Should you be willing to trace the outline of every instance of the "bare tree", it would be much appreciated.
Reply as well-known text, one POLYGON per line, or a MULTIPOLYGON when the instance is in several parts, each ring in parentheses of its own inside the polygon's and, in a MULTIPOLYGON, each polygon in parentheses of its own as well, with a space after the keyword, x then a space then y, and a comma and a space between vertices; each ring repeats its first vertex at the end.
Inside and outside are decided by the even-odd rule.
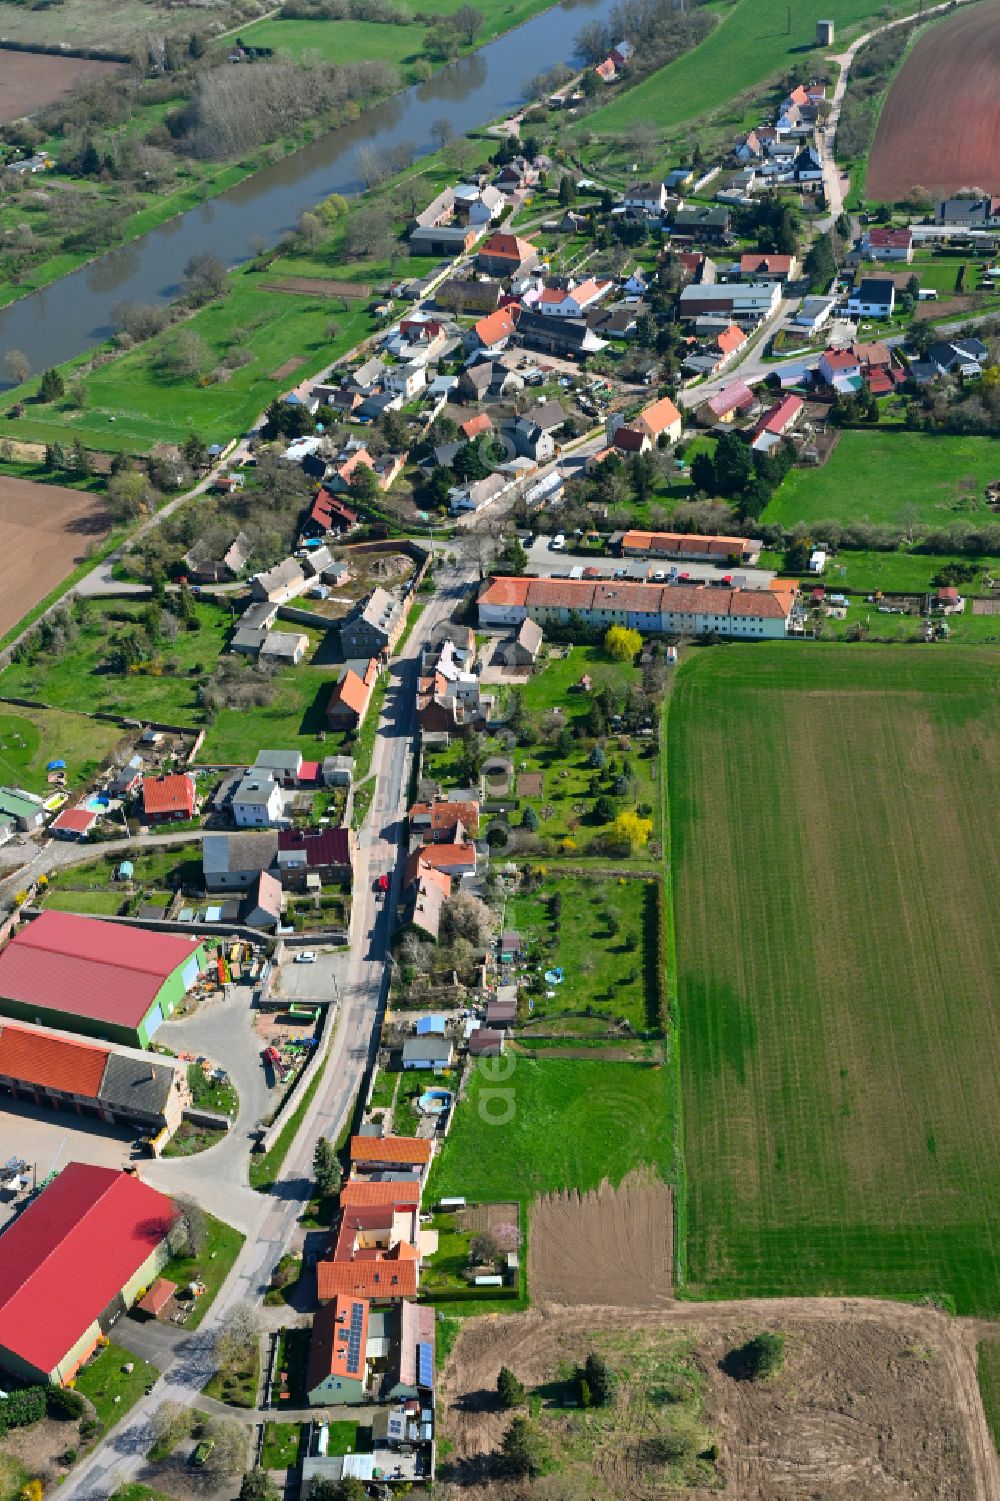
POLYGON ((468 4, 464 4, 452 14, 451 21, 467 45, 471 46, 474 42, 477 34, 485 19, 483 13, 468 4))
MULTIPOLYGON (((196 1257, 202 1255, 207 1247, 208 1235, 207 1219, 204 1210, 189 1195, 177 1194, 173 1199, 178 1212, 170 1232, 169 1243, 172 1254, 196 1257)), ((166 616, 169 612, 164 611, 160 622, 166 616)))
POLYGON ((212 1448, 204 1464, 198 1471, 199 1477, 203 1477, 207 1489, 216 1489, 224 1478, 244 1473, 247 1463, 249 1430, 240 1423, 228 1419, 213 1417, 204 1425, 205 1436, 212 1440, 212 1448))
POLYGON ((389 174, 389 164, 384 154, 370 144, 365 144, 359 148, 357 156, 358 171, 362 181, 368 190, 386 180, 389 174))
POLYGON ((452 123, 447 117, 441 116, 432 121, 430 128, 431 138, 438 150, 444 149, 454 137, 455 133, 452 123))
POLYGON ((184 268, 184 290, 189 299, 199 303, 208 301, 220 295, 226 283, 226 266, 219 256, 213 252, 208 251, 198 253, 191 257, 184 268))
POLYGON ((191 1432, 194 1416, 192 1408, 173 1400, 164 1400, 153 1412, 150 1419, 150 1426, 155 1443, 165 1451, 171 1451, 191 1432))
POLYGON ((486 904, 470 893, 459 892, 444 903, 441 910, 440 930, 442 941, 450 943, 459 938, 464 938, 477 948, 487 944, 493 931, 493 916, 486 904))
POLYGON ((12 384, 19 385, 28 379, 31 373, 31 364, 26 354, 19 349, 13 348, 5 353, 3 361, 5 373, 12 384))
POLYGON ((575 52, 584 64, 594 65, 606 58, 613 44, 608 27, 603 22, 593 21, 585 25, 576 36, 575 52))
POLYGON ((260 1325, 258 1308, 247 1300, 237 1303, 229 1310, 216 1335, 215 1344, 216 1359, 221 1370, 232 1371, 245 1370, 251 1365, 258 1346, 260 1325))

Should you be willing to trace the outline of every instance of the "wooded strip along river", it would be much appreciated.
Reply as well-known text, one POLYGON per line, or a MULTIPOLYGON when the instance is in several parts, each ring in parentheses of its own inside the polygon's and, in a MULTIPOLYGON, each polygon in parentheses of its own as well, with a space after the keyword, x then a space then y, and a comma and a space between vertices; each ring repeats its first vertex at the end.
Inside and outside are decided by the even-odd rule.
POLYGON ((512 111, 524 102, 524 87, 530 78, 554 64, 571 60, 575 37, 586 21, 607 16, 618 0, 579 0, 559 5, 441 70, 431 79, 374 106, 357 119, 132 242, 112 250, 51 285, 29 295, 0 312, 0 357, 9 349, 24 350, 36 372, 70 358, 111 336, 113 307, 122 302, 166 302, 177 294, 183 266, 197 253, 211 251, 233 266, 251 257, 254 245, 275 243, 296 223, 301 212, 332 193, 352 193, 360 188, 358 155, 365 146, 387 151, 404 142, 414 142, 418 156, 432 152, 430 123, 445 116, 459 135, 512 111))

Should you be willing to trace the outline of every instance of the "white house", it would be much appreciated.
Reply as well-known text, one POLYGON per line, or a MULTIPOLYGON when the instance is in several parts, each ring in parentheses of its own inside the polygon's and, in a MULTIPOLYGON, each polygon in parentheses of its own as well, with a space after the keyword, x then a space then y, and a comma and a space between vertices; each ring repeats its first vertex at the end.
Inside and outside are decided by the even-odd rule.
POLYGON ((536 303, 537 311, 547 316, 553 316, 581 318, 610 292, 613 284, 609 279, 596 280, 590 278, 566 289, 545 287, 540 293, 536 303))
POLYGON ((405 364, 387 367, 385 378, 386 388, 408 401, 424 389, 427 383, 426 366, 420 361, 415 360, 405 364))
POLYGON ((863 278, 858 286, 850 294, 846 309, 848 316, 887 319, 892 318, 895 301, 895 289, 893 281, 887 278, 863 278))
POLYGON ((653 217, 658 217, 666 210, 668 199, 667 189, 664 183, 645 182, 633 185, 625 190, 622 201, 624 208, 628 211, 653 217))
POLYGON ((234 820, 239 828, 278 827, 284 823, 284 800, 280 784, 269 775, 251 771, 242 779, 233 796, 232 807, 234 820))
POLYGON ((822 326, 831 317, 835 304, 835 298, 813 296, 804 298, 793 319, 796 326, 809 330, 815 330, 822 326))

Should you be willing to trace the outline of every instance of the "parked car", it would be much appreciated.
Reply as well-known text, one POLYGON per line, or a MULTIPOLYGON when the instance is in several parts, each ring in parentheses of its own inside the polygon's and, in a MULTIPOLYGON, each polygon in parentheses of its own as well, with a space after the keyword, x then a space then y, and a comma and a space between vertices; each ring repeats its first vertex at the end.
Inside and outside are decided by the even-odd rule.
POLYGON ((312 951, 303 951, 295 955, 293 962, 297 964, 313 964, 317 962, 317 954, 312 951))

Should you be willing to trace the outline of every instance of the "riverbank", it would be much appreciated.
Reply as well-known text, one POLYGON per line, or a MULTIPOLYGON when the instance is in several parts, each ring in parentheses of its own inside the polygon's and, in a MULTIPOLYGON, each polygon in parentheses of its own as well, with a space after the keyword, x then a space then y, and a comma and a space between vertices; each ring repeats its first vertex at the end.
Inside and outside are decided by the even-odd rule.
MULTIPOLYGON (((111 243, 98 250, 61 251, 34 265, 15 280, 0 283, 0 311, 127 246, 288 159, 399 96, 404 90, 372 97, 354 118, 335 124, 318 119, 307 123, 300 132, 265 144, 238 162, 207 164, 182 159, 178 164, 193 180, 149 202, 129 217, 111 243)), ((387 61, 398 67, 407 86, 429 82, 414 65, 425 58, 433 79, 457 59, 434 58, 418 51, 427 27, 415 21, 408 24, 283 20, 272 15, 240 28, 240 40, 249 45, 273 48, 276 54, 299 61, 312 54, 336 65, 364 60, 387 61), (391 41, 393 45, 376 51, 375 41, 391 41), (291 32, 285 46, 281 27, 291 32)), ((508 5, 501 0, 482 0, 483 30, 489 34, 458 45, 456 58, 473 57, 480 49, 556 6, 552 0, 516 0, 508 5)), ((162 104, 145 109, 144 127, 162 118, 162 104)), ((65 143, 51 138, 45 145, 57 161, 65 143)), ((460 0, 445 0, 441 11, 453 10, 460 0)), ((41 178, 41 184, 60 183, 59 178, 41 178)))

